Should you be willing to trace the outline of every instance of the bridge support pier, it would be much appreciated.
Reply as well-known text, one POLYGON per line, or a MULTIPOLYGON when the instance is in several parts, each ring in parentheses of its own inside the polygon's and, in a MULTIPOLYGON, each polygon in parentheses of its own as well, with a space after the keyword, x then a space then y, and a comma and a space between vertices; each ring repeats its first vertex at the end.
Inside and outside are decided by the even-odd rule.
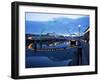
POLYGON ((78 47, 78 51, 77 58, 77 65, 82 65, 82 48, 80 47, 78 47))
POLYGON ((34 41, 34 52, 37 52, 37 43, 38 42, 34 41))

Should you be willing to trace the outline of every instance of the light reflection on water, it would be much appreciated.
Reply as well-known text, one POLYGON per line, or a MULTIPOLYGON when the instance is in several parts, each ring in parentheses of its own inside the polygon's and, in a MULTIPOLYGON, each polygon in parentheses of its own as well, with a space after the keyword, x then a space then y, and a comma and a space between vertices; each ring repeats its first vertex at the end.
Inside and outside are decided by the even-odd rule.
POLYGON ((72 61, 73 56, 75 58, 76 58, 75 55, 77 52, 76 53, 77 49, 69 49, 71 50, 67 49, 69 50, 57 51, 51 51, 45 52, 47 51, 37 52, 35 53, 30 50, 27 50, 26 53, 26 68, 30 68, 43 67, 49 67, 64 66, 70 66, 72 61))

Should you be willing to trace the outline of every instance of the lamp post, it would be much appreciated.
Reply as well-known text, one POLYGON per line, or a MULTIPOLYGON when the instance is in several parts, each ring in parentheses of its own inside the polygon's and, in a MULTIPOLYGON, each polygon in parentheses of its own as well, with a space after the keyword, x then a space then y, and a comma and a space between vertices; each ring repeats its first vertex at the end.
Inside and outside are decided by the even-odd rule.
POLYGON ((78 34, 78 38, 79 38, 78 42, 78 46, 80 46, 80 29, 81 25, 79 23, 78 28, 78 32, 79 30, 78 34))
POLYGON ((81 25, 78 25, 79 31, 79 37, 80 35, 80 29, 81 25))
POLYGON ((81 25, 78 25, 79 33, 79 37, 78 44, 79 42, 78 46, 79 44, 78 51, 78 62, 77 60, 78 65, 82 65, 82 48, 79 46, 81 46, 80 35, 80 29, 81 25))

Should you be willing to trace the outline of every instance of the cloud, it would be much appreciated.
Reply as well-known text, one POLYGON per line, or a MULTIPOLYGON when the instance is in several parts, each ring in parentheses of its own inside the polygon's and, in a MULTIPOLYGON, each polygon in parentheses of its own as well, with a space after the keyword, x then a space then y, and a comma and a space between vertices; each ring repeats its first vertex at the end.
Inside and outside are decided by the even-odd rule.
POLYGON ((31 13, 27 12, 26 15, 26 21, 52 21, 56 18, 63 17, 63 18, 76 19, 83 17, 86 17, 86 15, 71 15, 65 14, 67 15, 63 14, 56 14, 42 13, 31 13))

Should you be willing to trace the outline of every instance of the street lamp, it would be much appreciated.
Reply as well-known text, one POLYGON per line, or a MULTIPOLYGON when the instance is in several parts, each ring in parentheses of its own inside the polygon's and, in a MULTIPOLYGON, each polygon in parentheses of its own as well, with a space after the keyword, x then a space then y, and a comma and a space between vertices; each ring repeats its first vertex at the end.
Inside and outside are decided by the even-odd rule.
POLYGON ((79 37, 78 44, 80 47, 80 29, 81 25, 79 23, 78 27, 79 31, 79 37))
POLYGON ((79 42, 78 47, 78 60, 77 61, 78 65, 82 65, 82 47, 79 46, 81 46, 80 37, 80 29, 81 25, 80 24, 78 25, 79 31, 79 37, 78 44, 79 42))
POLYGON ((78 25, 79 31, 79 37, 80 35, 80 29, 81 25, 78 25))

